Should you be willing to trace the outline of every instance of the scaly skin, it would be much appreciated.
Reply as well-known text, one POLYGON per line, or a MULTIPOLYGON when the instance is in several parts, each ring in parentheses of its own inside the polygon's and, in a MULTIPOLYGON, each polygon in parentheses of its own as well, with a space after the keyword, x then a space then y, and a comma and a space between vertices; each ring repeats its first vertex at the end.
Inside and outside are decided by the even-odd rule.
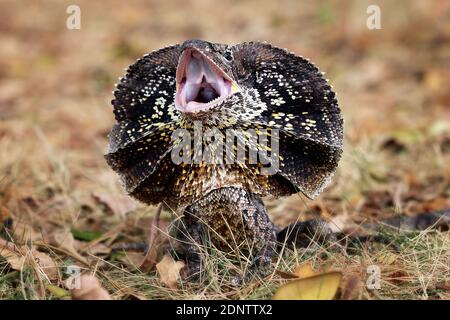
MULTIPOLYGON (((290 234, 305 230, 311 233, 317 224, 298 224, 279 232, 270 220, 261 198, 265 196, 279 197, 301 192, 311 198, 317 196, 329 182, 336 169, 342 151, 343 123, 334 93, 317 68, 307 60, 265 43, 251 42, 230 46, 192 39, 180 45, 169 46, 146 55, 128 68, 125 77, 120 80, 112 102, 117 123, 111 129, 109 149, 105 157, 108 163, 120 176, 127 193, 147 204, 164 203, 182 217, 183 232, 174 232, 187 247, 183 248, 192 275, 199 271, 201 262, 194 244, 186 244, 186 238, 201 243, 201 234, 208 231, 213 242, 224 250, 231 250, 244 242, 253 258, 253 264, 250 269, 265 274, 276 251, 277 232, 279 241, 301 244, 300 237, 293 238, 290 234), (274 129, 279 130, 278 142, 279 150, 277 157, 279 168, 274 174, 263 174, 261 163, 251 164, 247 156, 245 163, 221 164, 202 161, 194 164, 183 163, 175 164, 170 155, 180 144, 170 136, 176 129, 184 129, 193 134, 199 121, 203 130, 213 127, 225 136, 225 131, 238 132, 253 129, 269 139, 274 129), (238 86, 239 90, 208 110, 192 114, 181 113, 175 106, 174 98, 177 91, 177 70, 182 52, 194 49, 206 56, 238 86)), ((253 143, 244 136, 239 136, 249 150, 264 150, 260 143, 253 143)), ((205 148, 208 143, 201 141, 199 146, 205 148)))
POLYGON ((182 251, 188 263, 190 276, 199 277, 200 263, 198 246, 191 240, 200 241, 200 232, 208 232, 209 238, 215 246, 225 251, 242 252, 247 255, 252 255, 254 259, 249 269, 250 273, 264 273, 269 267, 276 248, 276 228, 270 220, 260 196, 250 193, 245 189, 229 187, 214 190, 185 209, 183 225, 178 228, 179 232, 177 238, 183 238, 187 233, 192 239, 186 239, 186 244, 182 251))

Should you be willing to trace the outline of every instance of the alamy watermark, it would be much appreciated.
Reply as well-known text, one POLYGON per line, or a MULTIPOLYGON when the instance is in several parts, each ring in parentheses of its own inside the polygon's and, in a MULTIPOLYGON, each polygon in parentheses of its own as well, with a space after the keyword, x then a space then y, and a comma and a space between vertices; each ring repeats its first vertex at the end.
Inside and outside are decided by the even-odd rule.
MULTIPOLYGON (((69 15, 66 19, 66 28, 70 30, 81 30, 81 11, 80 6, 74 4, 70 4, 66 9, 66 13, 69 15)), ((381 23, 381 10, 379 6, 374 4, 372 4, 367 7, 366 12, 368 16, 366 20, 366 27, 370 30, 378 30, 382 28, 381 23)))
POLYGON ((204 129, 201 121, 194 121, 193 130, 182 129, 178 129, 173 132, 171 138, 174 146, 171 153, 172 162, 176 164, 203 164, 221 165, 225 164, 254 165, 260 165, 260 174, 265 175, 272 175, 277 173, 279 169, 279 129, 250 129, 246 130, 230 128, 222 131, 215 127, 209 127, 204 129))
POLYGON ((369 265, 366 270, 366 271, 369 276, 367 279, 366 284, 367 289, 372 290, 377 290, 381 289, 381 271, 379 266, 375 265, 369 265))
POLYGON ((77 5, 71 4, 73 5, 69 5, 66 9, 66 13, 70 15, 66 18, 66 28, 70 30, 80 30, 81 28, 81 10, 79 6, 77 5))
POLYGON ((369 5, 366 10, 366 13, 370 16, 368 16, 366 21, 366 25, 369 30, 373 30, 377 29, 378 30, 382 28, 381 25, 381 10, 379 6, 377 5, 369 5))
POLYGON ((80 289, 81 287, 81 270, 79 266, 73 265, 71 265, 66 268, 65 273, 69 276, 66 280, 65 283, 66 287, 70 290, 76 289, 80 289))

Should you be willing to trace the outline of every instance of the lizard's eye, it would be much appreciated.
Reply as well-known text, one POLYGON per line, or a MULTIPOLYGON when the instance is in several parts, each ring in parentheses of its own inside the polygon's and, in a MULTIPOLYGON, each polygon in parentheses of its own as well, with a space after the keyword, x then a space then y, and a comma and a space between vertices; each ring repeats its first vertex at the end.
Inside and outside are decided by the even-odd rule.
POLYGON ((232 61, 233 57, 232 58, 232 54, 230 50, 226 50, 223 54, 223 57, 228 61, 232 61))

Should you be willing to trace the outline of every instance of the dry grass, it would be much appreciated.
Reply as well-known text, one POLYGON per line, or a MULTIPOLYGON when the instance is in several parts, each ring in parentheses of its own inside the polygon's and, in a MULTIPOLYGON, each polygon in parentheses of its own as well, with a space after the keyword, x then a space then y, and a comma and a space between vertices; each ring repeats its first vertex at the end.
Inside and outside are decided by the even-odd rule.
MULTIPOLYGON (((2 223, 12 221, 12 227, 2 231, 2 238, 12 240, 20 250, 20 256, 33 256, 33 248, 48 254, 60 269, 59 278, 51 280, 38 262, 26 263, 20 271, 14 270, 4 259, 0 260, 0 299, 47 299, 58 298, 46 288, 48 283, 63 287, 64 271, 68 265, 77 264, 87 272, 95 273, 114 298, 136 297, 179 299, 226 299, 269 298, 283 280, 274 270, 290 271, 298 264, 310 261, 319 269, 329 266, 357 275, 363 284, 367 278, 367 265, 378 265, 382 272, 381 290, 369 290, 362 285, 357 297, 369 299, 449 299, 450 263, 449 232, 432 231, 400 233, 387 230, 385 235, 401 249, 397 253, 389 246, 378 245, 349 252, 340 246, 324 247, 314 254, 309 250, 287 251, 274 262, 271 276, 237 288, 230 287, 227 278, 227 270, 243 271, 245 264, 233 264, 234 259, 213 248, 204 248, 207 273, 202 284, 180 283, 178 290, 167 289, 154 271, 147 272, 136 267, 141 257, 135 253, 111 253, 111 247, 117 243, 144 241, 149 234, 149 226, 157 208, 147 208, 129 201, 123 194, 115 175, 106 165, 103 155, 113 118, 109 103, 115 79, 123 73, 123 68, 148 51, 189 38, 203 38, 219 42, 234 43, 249 40, 265 40, 310 58, 327 74, 337 93, 345 121, 345 145, 344 156, 332 185, 317 200, 309 201, 298 195, 283 199, 268 201, 268 208, 276 224, 284 226, 299 219, 321 218, 343 223, 340 227, 388 218, 399 214, 412 215, 450 208, 450 109, 448 55, 450 48, 449 4, 445 2, 381 2, 383 30, 370 31, 365 28, 366 4, 360 1, 304 3, 293 1, 204 2, 164 1, 106 2, 78 1, 82 11, 82 30, 70 31, 65 28, 66 8, 70 1, 3 1, 0 6, 0 219, 2 223), (191 18, 201 12, 202 18, 191 18)), ((163 222, 173 218, 170 212, 164 212, 163 222)))

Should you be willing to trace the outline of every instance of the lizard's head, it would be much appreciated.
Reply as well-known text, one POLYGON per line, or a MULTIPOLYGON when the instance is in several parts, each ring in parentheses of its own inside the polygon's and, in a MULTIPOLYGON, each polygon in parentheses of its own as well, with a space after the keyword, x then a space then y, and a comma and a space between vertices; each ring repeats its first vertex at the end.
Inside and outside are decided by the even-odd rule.
POLYGON ((232 70, 233 56, 233 52, 227 45, 217 44, 199 40, 188 40, 181 47, 181 52, 176 71, 176 84, 175 105, 178 110, 186 114, 193 114, 206 111, 220 104, 233 94, 239 91, 239 87, 233 76, 232 70))

